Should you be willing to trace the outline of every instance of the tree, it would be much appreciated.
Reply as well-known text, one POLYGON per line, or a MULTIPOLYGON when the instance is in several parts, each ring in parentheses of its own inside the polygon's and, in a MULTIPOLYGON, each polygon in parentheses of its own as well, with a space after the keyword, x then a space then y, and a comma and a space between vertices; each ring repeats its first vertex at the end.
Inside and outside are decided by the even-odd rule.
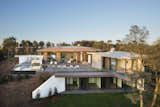
POLYGON ((50 47, 51 47, 51 42, 47 42, 46 44, 47 48, 50 47))
POLYGON ((130 31, 130 33, 126 35, 125 41, 126 40, 128 42, 142 43, 144 43, 146 41, 148 34, 149 36, 149 31, 145 28, 147 27, 140 28, 140 27, 136 25, 132 25, 134 26, 131 26, 130 31))
POLYGON ((24 49, 19 51, 23 51, 23 54, 30 54, 31 52, 32 47, 33 49, 33 43, 29 40, 22 40, 21 43, 21 48, 24 49))
POLYGON ((112 40, 108 40, 107 43, 107 50, 109 51, 111 48, 113 44, 112 45, 112 40))
POLYGON ((33 41, 33 47, 36 49, 38 49, 38 42, 37 41, 33 41))
POLYGON ((0 62, 5 59, 4 52, 3 48, 0 47, 0 62))
POLYGON ((51 43, 51 47, 54 47, 56 45, 53 43, 51 43))
POLYGON ((26 54, 27 54, 31 53, 31 49, 33 45, 31 41, 30 40, 26 40, 26 45, 25 50, 26 48, 26 54))
POLYGON ((123 49, 123 45, 121 40, 116 40, 116 44, 115 44, 116 46, 116 50, 122 50, 123 49))
MULTIPOLYGON (((144 47, 145 45, 144 44, 146 40, 148 35, 149 35, 149 31, 144 27, 142 28, 138 27, 140 26, 135 25, 131 26, 129 34, 126 35, 125 40, 125 41, 130 44, 128 45, 132 47, 129 47, 129 48, 131 52, 135 52, 140 55, 140 58, 143 65, 144 67, 144 57, 143 57, 145 52, 144 51, 145 48, 144 47)), ((139 91, 140 107, 143 107, 144 106, 143 99, 143 92, 144 91, 140 90, 139 91)))
POLYGON ((15 53, 18 54, 19 43, 17 41, 16 44, 15 53))
POLYGON ((71 44, 64 42, 57 44, 57 46, 71 46, 71 44))
POLYGON ((142 57, 146 52, 145 47, 146 49, 147 43, 146 45, 146 40, 149 34, 149 32, 145 27, 141 28, 139 26, 135 25, 133 26, 131 26, 129 34, 127 34, 124 40, 127 41, 125 42, 129 44, 128 45, 129 51, 137 53, 141 55, 141 59, 143 60, 143 57, 142 57))
POLYGON ((44 47, 44 43, 45 42, 41 41, 39 43, 40 48, 43 48, 44 47))
POLYGON ((102 50, 105 48, 105 44, 104 41, 94 41, 90 44, 92 44, 92 47, 99 49, 103 49, 102 50))
POLYGON ((14 55, 15 54, 16 42, 16 38, 12 36, 12 37, 5 38, 3 41, 3 45, 4 49, 6 49, 8 53, 8 57, 11 55, 9 54, 14 55))
POLYGON ((20 53, 25 54, 26 53, 26 49, 27 45, 26 40, 22 40, 20 44, 21 49, 20 52, 20 53))
POLYGON ((151 107, 154 107, 156 104, 157 99, 158 95, 159 93, 160 95, 160 76, 158 75, 160 72, 160 58, 159 60, 160 56, 160 50, 159 52, 160 48, 160 40, 157 40, 155 44, 152 46, 151 47, 149 53, 148 57, 149 56, 148 64, 151 68, 155 75, 154 74, 155 78, 156 82, 155 80, 156 83, 155 84, 154 93, 151 104, 151 107))

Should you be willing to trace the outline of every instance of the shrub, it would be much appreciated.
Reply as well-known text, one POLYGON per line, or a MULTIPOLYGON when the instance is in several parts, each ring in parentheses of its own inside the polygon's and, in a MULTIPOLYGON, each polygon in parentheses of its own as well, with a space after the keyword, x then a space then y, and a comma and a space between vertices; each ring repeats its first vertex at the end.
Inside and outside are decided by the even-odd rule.
POLYGON ((52 89, 50 88, 49 90, 48 97, 52 96, 52 89))
POLYGON ((38 91, 36 95, 36 100, 40 100, 40 92, 38 91))
POLYGON ((54 89, 54 96, 58 96, 58 91, 56 87, 54 89))
POLYGON ((8 75, 0 75, 0 84, 7 82, 8 82, 9 78, 8 79, 8 75))

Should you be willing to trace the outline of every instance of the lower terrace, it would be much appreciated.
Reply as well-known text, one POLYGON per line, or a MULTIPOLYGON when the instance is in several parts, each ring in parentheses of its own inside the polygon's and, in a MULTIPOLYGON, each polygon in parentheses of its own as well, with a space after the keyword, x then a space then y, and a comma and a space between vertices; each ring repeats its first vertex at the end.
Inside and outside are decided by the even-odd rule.
POLYGON ((128 74, 117 71, 118 72, 106 70, 105 69, 103 70, 96 69, 92 67, 89 65, 79 64, 81 65, 68 65, 60 64, 58 65, 49 65, 45 68, 44 72, 54 72, 55 77, 74 77, 72 78, 79 77, 116 77, 127 81, 131 81, 131 80, 128 75, 128 74))

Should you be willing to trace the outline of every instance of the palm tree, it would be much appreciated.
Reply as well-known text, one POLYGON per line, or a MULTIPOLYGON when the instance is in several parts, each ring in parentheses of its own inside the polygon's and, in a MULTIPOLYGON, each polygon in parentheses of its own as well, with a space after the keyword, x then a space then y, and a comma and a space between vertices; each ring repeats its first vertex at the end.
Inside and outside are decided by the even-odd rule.
POLYGON ((33 47, 36 49, 38 49, 38 42, 37 41, 33 41, 33 47))
POLYGON ((43 48, 44 47, 44 43, 45 42, 41 41, 39 43, 40 48, 43 48))
POLYGON ((31 41, 27 40, 26 41, 26 49, 25 47, 26 51, 27 54, 31 53, 31 50, 33 45, 31 41))
POLYGON ((51 42, 47 42, 46 44, 47 48, 50 47, 51 47, 51 42))
POLYGON ((21 46, 22 50, 19 51, 23 51, 22 52, 24 55, 26 52, 26 46, 27 44, 25 40, 22 40, 21 42, 21 46))

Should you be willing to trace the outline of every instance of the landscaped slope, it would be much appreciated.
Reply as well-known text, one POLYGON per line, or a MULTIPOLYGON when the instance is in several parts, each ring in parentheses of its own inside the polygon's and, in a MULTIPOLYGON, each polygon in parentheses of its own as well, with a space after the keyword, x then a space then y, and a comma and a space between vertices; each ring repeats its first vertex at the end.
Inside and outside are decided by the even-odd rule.
POLYGON ((50 77, 49 74, 40 74, 42 75, 37 75, 32 78, 19 80, 10 81, 10 82, 2 84, 0 84, 0 107, 45 107, 44 105, 48 104, 48 99, 47 99, 40 101, 36 101, 32 100, 32 91, 45 81, 46 81, 46 76, 48 80, 48 77, 50 77))

